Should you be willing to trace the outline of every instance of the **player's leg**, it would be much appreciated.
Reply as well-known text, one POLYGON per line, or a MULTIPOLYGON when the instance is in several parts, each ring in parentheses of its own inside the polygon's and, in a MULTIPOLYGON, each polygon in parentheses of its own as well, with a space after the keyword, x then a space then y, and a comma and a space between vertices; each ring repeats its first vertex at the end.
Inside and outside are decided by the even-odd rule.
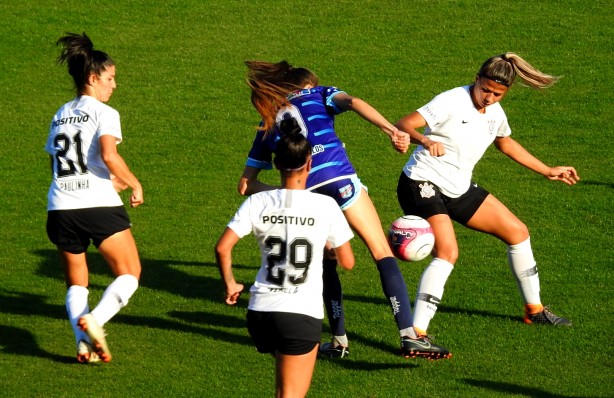
POLYGON ((90 343, 90 339, 85 332, 81 330, 78 323, 80 318, 89 313, 89 307, 88 298, 89 294, 88 285, 88 271, 85 253, 75 254, 60 250, 60 255, 64 270, 67 289, 65 304, 69 320, 75 337, 77 349, 77 361, 85 363, 98 361, 98 357, 90 343))
POLYGON ((337 261, 333 250, 327 246, 324 251, 323 272, 323 299, 332 335, 332 341, 324 343, 320 346, 319 352, 323 355, 333 358, 342 358, 349 355, 349 344, 345 328, 345 318, 341 283, 337 271, 337 261))
POLYGON ((350 225, 365 243, 377 265, 383 290, 390 306, 401 337, 410 335, 414 338, 411 320, 411 306, 406 285, 397 261, 392 252, 382 227, 381 221, 373 204, 364 187, 358 197, 348 208, 344 209, 344 214, 350 225))
POLYGON ((135 241, 129 228, 109 236, 97 244, 98 250, 105 259, 116 277, 112 283, 106 288, 100 301, 92 311, 80 318, 79 325, 89 336, 99 357, 105 362, 110 362, 111 354, 106 341, 106 336, 103 325, 119 312, 127 303, 138 287, 138 279, 140 275, 141 268, 135 241))
POLYGON ((304 397, 309 389, 315 367, 318 346, 317 343, 310 352, 300 355, 287 355, 276 352, 276 398, 282 398, 304 397))
POLYGON ((414 311, 413 324, 418 334, 425 335, 427 331, 429 324, 435 315, 443 295, 445 284, 452 271, 458 256, 458 247, 455 234, 451 220, 447 214, 438 214, 427 218, 432 227, 435 238, 435 244, 433 252, 434 256, 430 263, 423 272, 419 281, 414 311))
POLYGON ((63 268, 67 288, 65 303, 68 317, 75 337, 77 350, 77 361, 82 362, 95 362, 99 360, 97 355, 90 344, 91 342, 87 334, 82 331, 78 324, 80 318, 89 312, 88 295, 88 270, 85 253, 89 244, 89 235, 82 228, 82 221, 86 218, 77 210, 66 210, 62 211, 52 211, 48 212, 46 228, 49 239, 58 249, 60 258, 63 268))
POLYGON ((540 281, 530 242, 530 236, 527 227, 502 203, 492 195, 488 195, 480 207, 466 225, 475 230, 493 235, 507 244, 507 250, 509 266, 515 278, 525 306, 525 315, 524 322, 529 323, 543 323, 568 326, 572 323, 567 319, 556 316, 546 309, 541 302, 540 293, 540 281))
POLYGON ((130 298, 138 288, 138 282, 141 270, 141 266, 136 244, 130 229, 126 229, 110 236, 104 240, 98 247, 99 253, 104 257, 116 278, 106 289, 99 304, 91 312, 99 325, 102 326, 107 322, 125 306, 130 298))

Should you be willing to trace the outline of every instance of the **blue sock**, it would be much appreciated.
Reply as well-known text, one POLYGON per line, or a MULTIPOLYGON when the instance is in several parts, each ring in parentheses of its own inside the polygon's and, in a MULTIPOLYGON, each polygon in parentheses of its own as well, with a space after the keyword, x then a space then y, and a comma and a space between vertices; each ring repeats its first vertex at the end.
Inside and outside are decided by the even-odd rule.
POLYGON ((399 267, 397 261, 394 257, 386 257, 377 261, 377 267, 379 271, 382 287, 385 295, 391 307, 399 332, 412 326, 411 313, 411 306, 407 289, 403 276, 399 267))
POLYGON ((336 260, 323 260, 323 295, 324 303, 331 330, 333 336, 341 336, 345 335, 345 317, 343 307, 343 301, 341 284, 336 270, 337 262, 336 260))

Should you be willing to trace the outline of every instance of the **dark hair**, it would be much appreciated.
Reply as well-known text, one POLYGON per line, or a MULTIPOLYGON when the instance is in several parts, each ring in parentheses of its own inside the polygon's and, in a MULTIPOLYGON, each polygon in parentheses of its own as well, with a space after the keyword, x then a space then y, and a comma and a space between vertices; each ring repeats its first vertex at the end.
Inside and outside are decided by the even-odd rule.
POLYGON ((251 89, 251 101, 253 105, 263 118, 263 123, 261 129, 267 132, 273 127, 276 115, 280 108, 290 105, 286 97, 290 92, 301 89, 307 85, 317 86, 319 82, 317 75, 305 68, 295 68, 286 61, 282 61, 275 63, 260 61, 245 61, 248 68, 247 81, 248 85, 251 89))
POLYGON ((275 164, 278 169, 282 171, 293 171, 300 170, 307 162, 311 154, 311 145, 305 136, 299 133, 293 132, 282 135, 276 146, 275 157, 275 164))
POLYGON ((102 51, 94 50, 92 42, 85 32, 81 35, 73 33, 68 33, 57 41, 55 45, 62 45, 62 50, 60 55, 57 59, 58 64, 66 63, 68 67, 68 73, 72 76, 75 86, 78 95, 82 95, 85 91, 86 86, 90 75, 95 74, 98 76, 110 66, 114 65, 114 62, 109 55, 102 51))
POLYGON ((526 85, 535 88, 540 89, 548 87, 555 83, 559 78, 541 72, 535 68, 522 58, 513 52, 507 52, 490 58, 483 63, 478 73, 478 77, 483 77, 494 81, 507 87, 512 85, 516 76, 520 77, 526 85))

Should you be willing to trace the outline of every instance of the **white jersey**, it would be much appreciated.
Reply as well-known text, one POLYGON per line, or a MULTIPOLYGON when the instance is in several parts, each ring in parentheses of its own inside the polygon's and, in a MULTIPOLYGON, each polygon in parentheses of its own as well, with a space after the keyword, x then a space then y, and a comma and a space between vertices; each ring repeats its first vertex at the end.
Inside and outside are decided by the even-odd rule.
POLYGON ((353 238, 353 233, 337 203, 330 197, 303 190, 280 189, 257 193, 249 197, 241 206, 228 225, 240 238, 253 231, 261 251, 261 267, 257 273, 256 280, 250 291, 249 309, 264 312, 284 312, 304 314, 319 319, 324 318, 322 291, 323 287, 322 276, 323 251, 327 240, 334 247, 338 247, 353 238))
POLYGON ((45 149, 53 158, 53 179, 48 194, 48 210, 61 210, 102 207, 122 206, 122 200, 115 190, 110 179, 110 172, 101 157, 99 138, 103 135, 112 135, 118 144, 122 139, 119 115, 117 111, 90 96, 80 96, 62 106, 53 117, 45 149))
POLYGON ((472 172, 476 164, 481 158, 488 147, 496 138, 509 136, 511 132, 505 113, 498 102, 485 108, 485 114, 478 112, 472 101, 470 93, 470 86, 463 86, 441 93, 430 102, 417 110, 424 118, 428 124, 423 134, 432 140, 443 143, 445 148, 445 155, 433 158, 423 146, 419 146, 414 150, 404 168, 405 174, 413 180, 422 181, 429 181, 436 185, 446 196, 454 198, 460 196, 468 190, 471 182, 472 172))

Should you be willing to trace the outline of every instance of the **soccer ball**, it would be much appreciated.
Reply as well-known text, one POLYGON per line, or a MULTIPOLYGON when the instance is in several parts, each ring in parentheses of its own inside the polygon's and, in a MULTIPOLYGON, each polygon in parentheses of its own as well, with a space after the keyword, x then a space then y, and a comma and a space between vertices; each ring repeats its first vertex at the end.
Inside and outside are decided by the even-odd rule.
POLYGON ((411 215, 406 215, 395 220, 391 225, 388 235, 389 243, 394 254, 398 258, 405 261, 419 261, 427 257, 433 249, 435 240, 432 228, 426 220, 420 217, 411 215))

